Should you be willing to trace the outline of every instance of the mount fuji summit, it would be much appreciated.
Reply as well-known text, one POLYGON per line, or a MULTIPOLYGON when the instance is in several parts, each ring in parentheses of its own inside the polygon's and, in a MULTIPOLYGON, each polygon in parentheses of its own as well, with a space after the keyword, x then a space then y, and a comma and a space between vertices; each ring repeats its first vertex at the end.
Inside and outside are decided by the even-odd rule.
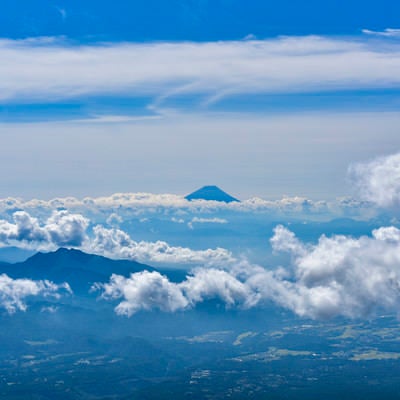
POLYGON ((203 187, 184 197, 189 201, 194 200, 207 200, 224 202, 228 203, 233 202, 238 202, 240 201, 222 190, 216 186, 203 186, 203 187))

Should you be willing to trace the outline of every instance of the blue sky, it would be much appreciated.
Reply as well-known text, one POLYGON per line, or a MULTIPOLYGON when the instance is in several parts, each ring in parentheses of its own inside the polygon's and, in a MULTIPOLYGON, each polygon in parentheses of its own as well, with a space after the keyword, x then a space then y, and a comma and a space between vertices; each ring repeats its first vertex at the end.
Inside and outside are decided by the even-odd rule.
POLYGON ((242 198, 258 195, 269 198, 298 195, 314 198, 330 198, 351 194, 351 187, 345 180, 349 164, 398 151, 400 144, 397 130, 400 102, 400 35, 398 20, 400 5, 395 1, 306 1, 152 1, 145 2, 119 1, 112 4, 102 1, 2 1, 0 17, 0 132, 2 139, 0 167, 1 197, 13 196, 34 197, 104 195, 114 192, 140 191, 186 193, 204 184, 216 184, 242 198))
POLYGON ((138 1, 120 0, 115 2, 87 0, 83 2, 76 0, 53 1, 5 0, 2 4, 2 11, 0 19, 0 35, 4 37, 19 38, 38 36, 64 35, 80 41, 106 40, 119 41, 123 40, 130 41, 166 40, 171 41, 191 40, 198 41, 236 40, 252 34, 262 38, 280 35, 306 35, 310 34, 347 35, 358 34, 360 30, 366 28, 378 30, 396 26, 400 9, 398 2, 392 0, 380 1, 324 1, 312 0, 304 1, 288 0, 276 1, 202 0, 138 1))

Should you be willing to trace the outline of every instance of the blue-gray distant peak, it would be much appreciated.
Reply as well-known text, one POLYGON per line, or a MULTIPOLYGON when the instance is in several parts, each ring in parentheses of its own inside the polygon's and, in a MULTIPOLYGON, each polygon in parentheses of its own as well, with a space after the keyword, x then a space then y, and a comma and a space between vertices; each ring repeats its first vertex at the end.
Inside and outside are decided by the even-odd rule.
MULTIPOLYGON (((37 253, 23 262, 12 264, 4 263, 0 263, 0 276, 3 272, 14 279, 23 278, 27 278, 35 280, 49 280, 59 284, 63 282, 68 282, 76 295, 88 296, 90 289, 95 282, 106 283, 112 274, 121 275, 127 277, 134 273, 140 272, 144 270, 151 271, 157 271, 153 267, 130 260, 112 260, 102 256, 86 253, 76 249, 71 249, 61 248, 56 251, 45 253, 37 253)), ((185 279, 186 274, 184 271, 176 270, 163 269, 162 273, 168 277, 172 282, 179 282, 185 279)))
POLYGON ((233 197, 216 186, 205 186, 184 197, 188 200, 198 200, 196 199, 208 200, 219 201, 228 203, 233 202, 239 202, 239 200, 233 197))

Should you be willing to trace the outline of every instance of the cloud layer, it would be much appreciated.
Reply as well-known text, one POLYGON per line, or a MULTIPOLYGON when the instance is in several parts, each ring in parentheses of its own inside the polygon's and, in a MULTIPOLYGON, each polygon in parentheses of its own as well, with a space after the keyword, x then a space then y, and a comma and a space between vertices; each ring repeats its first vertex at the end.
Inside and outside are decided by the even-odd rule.
POLYGON ((222 248, 199 250, 193 250, 187 247, 171 246, 165 241, 150 242, 133 240, 126 232, 116 228, 107 228, 102 225, 96 225, 90 230, 89 219, 79 214, 72 214, 65 210, 53 212, 43 223, 25 211, 17 211, 12 214, 13 221, 0 220, 0 246, 4 247, 9 246, 38 250, 54 250, 60 247, 73 247, 92 253, 116 259, 128 259, 159 264, 220 265, 230 264, 236 260, 228 250, 222 248))
MULTIPOLYGON (((55 209, 66 209, 72 213, 80 213, 96 217, 103 213, 107 213, 107 219, 112 213, 114 221, 109 220, 107 223, 121 222, 121 215, 115 214, 116 209, 119 214, 140 215, 144 213, 158 213, 162 211, 203 213, 224 211, 239 212, 257 212, 291 214, 323 214, 339 212, 343 208, 350 208, 350 204, 344 204, 342 200, 329 202, 322 200, 313 200, 300 196, 290 197, 286 196, 276 200, 266 200, 258 197, 254 197, 240 202, 224 203, 226 202, 199 200, 188 201, 183 196, 172 194, 132 193, 116 193, 110 196, 98 197, 87 197, 80 199, 74 197, 56 198, 49 200, 34 199, 26 201, 20 198, 11 197, 0 199, 0 215, 9 213, 18 210, 24 210, 34 215, 48 213, 55 209)), ((194 216, 191 220, 192 225, 199 223, 225 223, 226 221, 218 216, 214 217, 194 216)), ((351 208, 359 208, 360 204, 356 204, 354 199, 351 208)))
MULTIPOLYGON (((117 228, 107 228, 101 225, 90 227, 89 220, 78 214, 69 214, 66 210, 54 212, 43 224, 23 210, 12 215, 13 221, 0 220, 0 242, 4 245, 17 245, 21 247, 51 249, 62 246, 75 247, 93 253, 113 258, 131 259, 159 264, 179 264, 199 266, 180 283, 171 282, 159 272, 144 272, 133 274, 128 278, 113 275, 108 284, 96 286, 102 290, 102 296, 108 299, 121 300, 115 311, 120 314, 131 315, 141 310, 157 309, 171 312, 188 309, 208 299, 218 299, 230 307, 235 306, 245 308, 261 306, 267 302, 272 302, 291 311, 300 316, 318 319, 342 316, 354 318, 374 315, 380 312, 397 312, 400 302, 400 229, 392 226, 375 229, 370 236, 353 237, 341 235, 321 236, 316 244, 305 243, 298 239, 293 232, 280 225, 274 229, 274 234, 270 241, 274 251, 290 253, 291 265, 268 270, 244 260, 238 260, 227 250, 222 248, 199 250, 170 245, 162 241, 153 242, 135 241, 125 232, 117 228)), ((9 312, 26 308, 24 299, 29 296, 56 294, 61 287, 46 281, 14 280, 3 274, 0 280, 0 304, 9 312)))
POLYGON ((230 264, 235 261, 233 255, 227 250, 223 248, 200 250, 193 250, 189 248, 177 246, 171 246, 165 241, 148 242, 142 241, 138 242, 133 240, 127 233, 119 229, 113 228, 106 228, 100 225, 93 227, 94 237, 87 244, 84 249, 92 253, 99 254, 107 257, 119 259, 130 259, 143 262, 147 262, 161 264, 186 264, 211 265, 223 265, 230 264))
MULTIPOLYGON (((167 43, 119 43, 76 46, 56 39, 0 40, 0 55, 2 62, 0 69, 0 101, 14 101, 30 99, 53 100, 92 95, 128 95, 157 97, 156 105, 168 97, 187 94, 206 95, 209 103, 228 95, 259 93, 290 93, 372 88, 392 88, 400 85, 400 52, 397 43, 390 43, 384 46, 365 38, 341 39, 313 36, 301 37, 282 37, 274 39, 199 43, 189 42, 167 43)), ((380 37, 392 36, 397 30, 388 30, 380 37)))
POLYGON ((275 251, 291 253, 292 265, 271 270, 243 262, 237 264, 226 269, 206 268, 198 268, 181 283, 173 283, 157 272, 145 272, 133 274, 128 278, 113 275, 109 283, 97 286, 102 292, 102 297, 107 299, 122 300, 115 309, 118 314, 129 316, 141 310, 157 309, 169 312, 187 309, 208 299, 218 299, 230 307, 235 306, 246 308, 261 306, 267 302, 272 302, 291 311, 300 316, 315 319, 326 319, 340 316, 358 318, 375 315, 380 312, 393 312, 397 314, 400 304, 400 230, 394 227, 383 227, 373 231, 371 237, 363 236, 357 239, 352 237, 339 235, 330 237, 321 236, 317 244, 304 244, 293 233, 283 226, 276 226, 271 242, 275 251))

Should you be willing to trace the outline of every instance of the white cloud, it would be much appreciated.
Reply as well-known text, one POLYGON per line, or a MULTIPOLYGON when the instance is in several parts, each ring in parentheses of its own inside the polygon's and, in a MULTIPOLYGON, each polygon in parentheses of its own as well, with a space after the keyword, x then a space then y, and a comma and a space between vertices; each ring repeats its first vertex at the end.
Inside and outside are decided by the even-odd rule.
POLYGON ((362 32, 365 34, 378 36, 389 37, 400 37, 400 29, 388 28, 384 29, 386 30, 380 31, 376 31, 367 29, 363 29, 362 32))
POLYGON ((244 36, 242 40, 257 40, 257 39, 256 35, 249 33, 251 34, 247 34, 245 37, 244 36))
MULTIPOLYGON (((158 212, 162 209, 183 212, 205 213, 222 211, 243 212, 270 212, 319 214, 329 212, 332 208, 340 206, 340 204, 330 204, 324 200, 317 201, 298 196, 290 197, 286 196, 276 200, 267 200, 256 197, 238 202, 227 203, 216 201, 198 200, 188 201, 182 196, 174 194, 128 193, 116 193, 110 196, 98 197, 86 197, 82 199, 70 197, 45 200, 34 199, 26 201, 19 198, 8 198, 0 199, 0 214, 11 210, 20 209, 35 213, 42 211, 50 211, 56 208, 64 208, 72 212, 92 213, 111 212, 105 222, 115 225, 121 222, 121 213, 158 212), (119 214, 112 212, 117 207, 119 214)), ((227 223, 226 219, 218 217, 207 218, 203 217, 193 217, 190 223, 227 223)), ((172 222, 184 222, 183 220, 174 218, 172 222)))
POLYGON ((116 312, 129 315, 141 310, 159 309, 170 312, 187 309, 207 299, 219 299, 227 305, 245 308, 261 306, 266 302, 272 302, 291 311, 302 317, 317 319, 323 319, 341 316, 353 318, 369 317, 381 313, 397 313, 400 305, 400 230, 394 227, 384 227, 374 230, 371 237, 364 236, 357 238, 340 235, 329 237, 321 236, 317 244, 306 244, 299 241, 294 234, 282 226, 278 226, 271 240, 273 248, 277 251, 289 251, 292 255, 291 265, 270 270, 243 261, 226 269, 206 268, 198 268, 182 282, 174 283, 157 273, 153 275, 133 274, 128 278, 114 276, 108 284, 96 286, 103 291, 102 297, 123 301, 116 307, 116 312), (165 298, 171 299, 171 303, 165 302, 165 298), (138 289, 145 286, 144 292, 138 289), (161 290, 160 297, 156 295, 161 290))
POLYGON ((296 238, 295 234, 287 229, 281 225, 274 228, 274 236, 270 240, 273 249, 278 252, 287 252, 292 253, 296 255, 301 255, 306 251, 305 247, 298 238, 296 238))
POLYGON ((391 207, 400 205, 400 153, 377 158, 369 162, 363 163, 356 163, 350 166, 349 171, 349 176, 357 190, 359 196, 362 200, 374 203, 380 207, 391 207))
POLYGON ((302 316, 308 316, 314 318, 339 316, 354 317, 362 317, 379 312, 397 312, 400 304, 400 230, 394 227, 383 227, 373 231, 371 237, 364 236, 357 238, 340 235, 329 237, 321 236, 317 244, 305 246, 286 246, 286 237, 293 239, 292 233, 281 226, 273 238, 271 243, 278 249, 286 248, 291 251, 293 255, 294 276, 289 279, 280 279, 273 282, 274 289, 272 299, 302 316))
POLYGON ((198 217, 194 217, 188 222, 188 226, 190 229, 194 229, 194 224, 198 223, 199 224, 227 224, 228 222, 227 220, 222 218, 216 217, 210 218, 198 217))
POLYGON ((135 241, 125 232, 119 229, 108 229, 100 225, 93 227, 94 237, 84 248, 85 250, 111 258, 124 259, 132 259, 137 261, 161 264, 182 264, 219 265, 230 264, 236 260, 228 250, 221 248, 201 250, 191 250, 193 249, 177 246, 171 246, 166 242, 162 241, 150 242, 141 241, 139 242, 135 241))
POLYGON ((42 312, 40 313, 46 313, 53 314, 57 312, 59 308, 56 306, 43 306, 40 311, 42 312))
POLYGON ((89 220, 81 215, 77 214, 71 214, 64 210, 62 211, 54 211, 45 223, 41 224, 37 218, 33 217, 25 211, 20 211, 14 212, 12 216, 13 222, 5 220, 0 220, 0 243, 4 246, 13 245, 40 250, 41 249, 45 250, 65 246, 73 247, 81 246, 87 238, 86 233, 89 224, 89 220))
MULTIPOLYGON (((282 93, 328 91, 340 89, 389 88, 400 85, 400 52, 396 44, 382 45, 358 38, 352 39, 335 39, 326 37, 309 36, 305 37, 281 37, 273 39, 198 43, 191 42, 155 43, 116 43, 76 46, 61 40, 12 40, 4 39, 0 41, 0 101, 13 101, 31 99, 54 99, 93 95, 115 95, 158 96, 161 101, 167 97, 185 94, 205 94, 214 99, 235 94, 258 93, 282 93)), ((381 37, 397 35, 397 30, 387 30, 381 37)))
POLYGON ((119 215, 115 213, 112 213, 107 217, 106 222, 107 224, 113 227, 118 227, 123 221, 122 217, 119 215))
POLYGON ((6 220, 0 220, 0 246, 14 246, 37 250, 52 250, 62 247, 73 247, 89 252, 116 259, 125 259, 162 264, 218 265, 229 264, 235 261, 232 253, 223 248, 195 250, 186 247, 172 246, 164 241, 149 242, 143 241, 136 242, 125 232, 116 228, 107 228, 102 225, 93 226, 93 232, 89 231, 89 219, 79 214, 71 214, 66 210, 61 211, 55 211, 42 223, 25 211, 18 211, 13 213, 13 223, 6 220))
POLYGON ((188 276, 186 280, 179 285, 179 286, 187 298, 190 304, 194 305, 207 299, 219 298, 229 306, 232 306, 238 304, 244 304, 249 302, 249 297, 253 296, 252 292, 248 286, 231 273, 224 270, 216 269, 212 268, 208 269, 201 268, 194 272, 193 276, 188 276))
POLYGON ((26 212, 22 211, 18 211, 13 214, 14 223, 11 223, 5 220, 0 220, 0 240, 4 243, 8 243, 11 241, 27 241, 40 242, 47 241, 47 236, 45 230, 39 226, 39 223, 37 219, 32 217, 26 212))
POLYGON ((185 222, 186 221, 182 218, 180 218, 172 217, 171 219, 171 223, 172 222, 180 224, 184 224, 185 222))
POLYGON ((89 220, 83 216, 78 214, 71 214, 66 211, 59 211, 53 213, 46 223, 45 228, 49 234, 51 242, 60 247, 65 246, 81 246, 87 238, 86 230, 87 230, 89 224, 89 220))
POLYGON ((45 297, 52 296, 57 298, 60 297, 60 291, 65 291, 69 293, 73 293, 67 283, 57 285, 47 280, 35 281, 28 279, 13 279, 4 274, 0 274, 0 307, 4 308, 8 313, 12 314, 19 310, 24 311, 28 308, 26 302, 27 298, 37 296, 41 296, 45 297))
POLYGON ((102 297, 108 299, 124 299, 115 309, 117 314, 130 316, 140 310, 147 310, 158 309, 171 312, 188 307, 188 302, 175 283, 170 283, 168 279, 157 272, 143 271, 132 275, 128 278, 116 275, 112 275, 109 283, 97 285, 97 287, 103 289, 102 297))
POLYGON ((106 284, 95 284, 93 288, 102 291, 101 297, 110 300, 123 300, 114 308, 117 314, 130 316, 135 313, 142 310, 147 311, 157 309, 167 312, 173 312, 190 308, 207 299, 218 298, 230 306, 246 303, 252 294, 247 286, 225 270, 199 268, 184 281, 180 283, 171 282, 158 272, 151 272, 145 271, 133 274, 128 278, 114 274, 106 284))
POLYGON ((204 224, 202 223, 221 224, 225 224, 229 222, 225 219, 216 217, 212 218, 208 218, 194 217, 191 221, 192 225, 194 223, 199 223, 204 224))

